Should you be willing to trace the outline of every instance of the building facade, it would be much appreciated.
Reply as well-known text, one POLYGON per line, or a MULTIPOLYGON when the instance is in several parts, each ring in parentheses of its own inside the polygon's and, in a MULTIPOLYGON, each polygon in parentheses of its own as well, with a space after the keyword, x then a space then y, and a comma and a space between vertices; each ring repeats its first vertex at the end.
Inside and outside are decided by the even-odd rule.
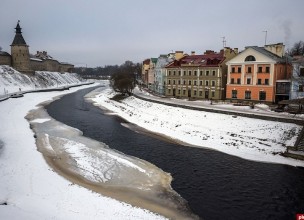
POLYGON ((304 98, 304 56, 294 56, 292 60, 292 68, 293 72, 292 73, 291 84, 290 95, 290 99, 295 99, 304 98))
POLYGON ((160 55, 157 60, 155 68, 154 88, 154 92, 160 95, 165 95, 165 90, 166 72, 166 65, 173 61, 173 54, 169 54, 167 55, 160 55))
POLYGON ((48 54, 44 51, 43 53, 39 52, 35 55, 31 55, 29 51, 29 47, 26 43, 22 35, 22 29, 18 21, 17 25, 15 29, 15 36, 11 45, 11 55, 6 52, 0 51, 0 65, 7 65, 11 66, 18 71, 24 73, 28 74, 32 74, 36 71, 42 71, 65 72, 72 72, 74 65, 67 63, 63 63, 56 60, 49 56, 42 56, 43 54, 46 55, 48 54))
POLYGON ((291 66, 287 61, 286 57, 284 57, 284 45, 280 42, 279 44, 267 45, 264 47, 260 47, 254 46, 246 47, 244 51, 240 53, 235 57, 226 63, 228 67, 226 95, 227 99, 234 100, 241 100, 261 102, 269 102, 274 103, 282 100, 289 99, 291 66))
POLYGON ((217 53, 208 49, 203 55, 195 55, 195 51, 190 54, 192 55, 186 55, 179 59, 176 59, 166 66, 166 88, 165 95, 171 97, 176 97, 194 99, 225 99, 225 91, 227 71, 226 61, 231 59, 238 53, 237 48, 233 49, 227 47, 217 53))

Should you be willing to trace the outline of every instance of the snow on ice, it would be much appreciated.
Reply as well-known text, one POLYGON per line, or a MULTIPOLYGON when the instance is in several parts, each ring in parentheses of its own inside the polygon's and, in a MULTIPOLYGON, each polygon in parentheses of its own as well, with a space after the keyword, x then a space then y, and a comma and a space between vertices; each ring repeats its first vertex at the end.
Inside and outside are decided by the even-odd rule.
MULTIPOLYGON (((53 171, 47 164, 42 155, 37 149, 28 121, 24 118, 31 109, 37 109, 36 105, 47 100, 51 99, 55 96, 74 92, 80 88, 70 88, 72 89, 59 92, 49 92, 43 93, 27 94, 20 99, 9 99, 0 103, 0 205, 0 219, 164 219, 164 218, 149 211, 135 207, 130 205, 101 195, 90 190, 70 182, 53 171)), ((3 88, 4 82, 12 81, 12 86, 5 84, 6 88, 9 92, 14 92, 22 85, 22 89, 32 89, 32 85, 28 83, 21 84, 27 79, 20 79, 15 75, 6 74, 6 80, 0 79, 1 88, 3 88), (15 81, 17 85, 13 85, 15 81)), ((32 125, 41 125, 52 122, 49 118, 42 117, 31 120, 32 125)), ((76 144, 73 142, 65 142, 64 148, 71 148, 76 144)), ((0 66, 0 73, 3 70, 3 66, 0 66)), ((90 86, 82 86, 81 88, 85 88, 90 86)), ((48 147, 52 150, 52 145, 48 147)))

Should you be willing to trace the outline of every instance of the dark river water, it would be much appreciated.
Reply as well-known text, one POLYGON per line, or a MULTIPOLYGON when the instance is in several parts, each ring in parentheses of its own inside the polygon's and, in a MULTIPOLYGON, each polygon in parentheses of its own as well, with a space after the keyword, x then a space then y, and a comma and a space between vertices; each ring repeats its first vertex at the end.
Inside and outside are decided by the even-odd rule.
POLYGON ((295 220, 296 213, 304 213, 304 169, 283 165, 260 163, 246 160, 211 150, 187 147, 157 139, 147 135, 137 133, 121 125, 124 121, 118 117, 106 115, 102 110, 84 101, 83 96, 93 89, 89 88, 65 96, 47 106, 48 113, 57 120, 83 131, 84 136, 106 143, 109 147, 151 162, 165 171, 171 173, 173 178, 172 187, 186 200, 194 213, 207 220, 220 219, 252 219, 257 220, 270 219, 295 220))

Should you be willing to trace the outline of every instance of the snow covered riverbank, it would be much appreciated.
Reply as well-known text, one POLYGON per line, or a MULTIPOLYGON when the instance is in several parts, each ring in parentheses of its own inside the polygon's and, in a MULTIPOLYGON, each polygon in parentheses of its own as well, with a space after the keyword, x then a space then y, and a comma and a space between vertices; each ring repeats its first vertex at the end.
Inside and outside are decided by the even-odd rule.
POLYGON ((108 109, 130 122, 148 130, 197 147, 206 147, 250 160, 273 163, 289 164, 295 166, 304 166, 304 162, 281 156, 280 153, 286 151, 286 146, 294 144, 299 133, 302 127, 295 124, 277 122, 241 117, 234 117, 230 115, 211 113, 172 107, 145 101, 133 97, 129 97, 120 102, 109 99, 115 94, 110 88, 97 95, 91 100, 99 107, 108 109))
MULTIPOLYGON (((78 185, 73 184, 53 171, 47 164, 42 155, 37 149, 33 135, 33 131, 30 129, 28 121, 24 118, 31 109, 37 109, 36 105, 47 100, 51 100, 53 97, 73 92, 79 89, 91 86, 83 86, 60 92, 52 92, 28 94, 19 99, 10 99, 0 103, 0 206, 0 219, 165 219, 160 216, 143 209, 137 208, 110 198, 102 196, 78 185)), ((38 118, 32 123, 41 124, 50 122, 50 118, 38 118)), ((66 142, 65 147, 70 149, 76 143, 70 142, 66 142)))

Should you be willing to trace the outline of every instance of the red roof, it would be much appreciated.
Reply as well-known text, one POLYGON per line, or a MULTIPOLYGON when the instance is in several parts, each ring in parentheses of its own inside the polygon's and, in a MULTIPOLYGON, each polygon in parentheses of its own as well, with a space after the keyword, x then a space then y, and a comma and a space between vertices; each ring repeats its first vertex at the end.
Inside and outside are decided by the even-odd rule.
POLYGON ((189 55, 184 57, 179 60, 175 60, 166 66, 166 68, 173 68, 180 67, 184 65, 190 65, 190 64, 196 67, 198 66, 205 67, 216 67, 222 63, 225 59, 225 58, 223 55, 223 53, 211 53, 213 54, 194 55, 189 55))

